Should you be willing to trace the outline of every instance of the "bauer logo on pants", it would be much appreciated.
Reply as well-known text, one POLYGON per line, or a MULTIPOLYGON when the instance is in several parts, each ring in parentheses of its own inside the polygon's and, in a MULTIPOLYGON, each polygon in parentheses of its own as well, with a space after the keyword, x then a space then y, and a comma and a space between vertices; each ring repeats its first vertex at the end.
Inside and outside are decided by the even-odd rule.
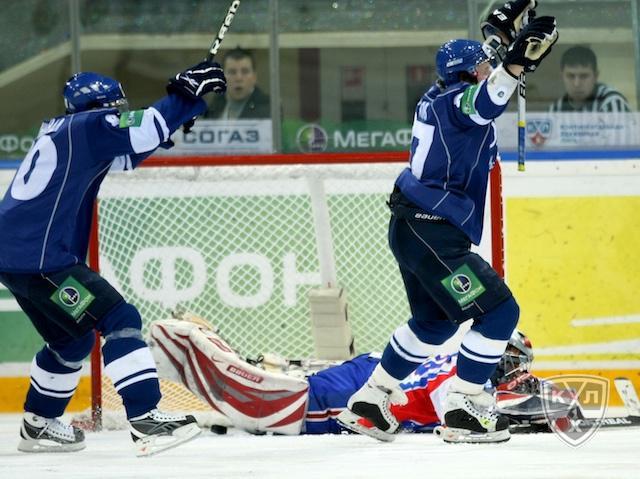
POLYGON ((483 285, 473 272, 468 265, 464 264, 450 275, 443 279, 441 282, 447 291, 457 302, 462 308, 473 301, 485 291, 485 287, 483 285))
POLYGON ((583 444, 594 435, 602 423, 607 408, 609 396, 609 380, 598 376, 584 375, 561 375, 545 378, 541 394, 542 406, 550 428, 561 440, 570 445, 576 447, 583 444), (558 407, 563 402, 570 413, 558 414, 558 407), (581 411, 590 419, 581 418, 581 411))
POLYGON ((51 296, 50 299, 76 320, 81 316, 95 298, 88 290, 73 277, 69 276, 58 288, 51 296))

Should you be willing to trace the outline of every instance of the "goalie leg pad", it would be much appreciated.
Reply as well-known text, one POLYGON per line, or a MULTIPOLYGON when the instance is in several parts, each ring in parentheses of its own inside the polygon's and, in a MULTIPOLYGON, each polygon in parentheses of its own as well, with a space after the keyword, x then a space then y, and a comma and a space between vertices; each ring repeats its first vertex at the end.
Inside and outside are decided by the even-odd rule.
POLYGON ((267 372, 245 362, 215 333, 198 328, 191 331, 189 338, 192 346, 189 357, 189 364, 197 367, 194 371, 208 385, 208 396, 236 426, 251 432, 276 432, 282 434, 295 435, 299 434, 304 420, 308 395, 308 384, 306 380, 290 377, 283 374, 267 372))
POLYGON ((152 322, 149 335, 149 346, 157 366, 158 374, 160 378, 184 384, 188 388, 193 391, 192 387, 193 379, 188 380, 186 376, 185 366, 188 365, 187 355, 189 347, 189 335, 192 329, 199 327, 193 322, 175 319, 166 319, 152 322))
POLYGON ((289 435, 299 435, 304 421, 308 396, 308 382, 303 379, 290 377, 281 373, 265 371, 246 362, 218 335, 210 329, 202 325, 187 324, 183 321, 165 320, 155 322, 151 330, 155 350, 166 357, 177 372, 181 382, 191 391, 212 407, 227 416, 234 426, 255 433, 273 432, 289 435))

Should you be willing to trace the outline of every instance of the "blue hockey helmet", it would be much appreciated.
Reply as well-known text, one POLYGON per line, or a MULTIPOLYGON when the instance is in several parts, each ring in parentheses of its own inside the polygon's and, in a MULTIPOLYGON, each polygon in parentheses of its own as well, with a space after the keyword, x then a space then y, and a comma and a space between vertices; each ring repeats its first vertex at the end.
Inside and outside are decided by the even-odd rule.
POLYGON ((477 65, 490 59, 486 54, 481 43, 477 41, 464 39, 457 39, 453 40, 449 40, 440 47, 436 55, 436 69, 439 77, 444 83, 446 87, 459 81, 459 73, 466 72, 473 74, 477 65))
POLYGON ((127 102, 124 92, 120 83, 113 79, 94 72, 81 72, 73 75, 66 83, 63 92, 65 106, 67 114, 80 112, 96 108, 113 107, 121 107, 125 106, 127 102))

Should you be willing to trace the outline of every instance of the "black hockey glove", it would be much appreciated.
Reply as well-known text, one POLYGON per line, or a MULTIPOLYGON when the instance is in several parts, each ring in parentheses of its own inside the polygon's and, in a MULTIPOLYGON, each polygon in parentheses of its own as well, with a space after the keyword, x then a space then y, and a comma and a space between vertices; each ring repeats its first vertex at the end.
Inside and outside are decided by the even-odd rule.
POLYGON ((509 47, 505 56, 503 63, 505 67, 509 65, 520 65, 524 67, 525 72, 531 72, 535 70, 541 62, 550 52, 553 46, 558 39, 558 33, 555 18, 550 16, 543 16, 532 20, 520 33, 509 47))
POLYGON ((537 0, 514 0, 505 3, 502 7, 492 11, 484 22, 481 23, 481 28, 484 38, 486 39, 501 32, 507 39, 506 45, 510 45, 515 39, 523 28, 534 18, 535 14, 534 9, 537 4, 537 0))
POLYGON ((226 90, 226 79, 220 63, 203 61, 170 79, 166 89, 170 93, 177 93, 192 98, 198 98, 210 92, 214 92, 218 94, 223 94, 226 90))

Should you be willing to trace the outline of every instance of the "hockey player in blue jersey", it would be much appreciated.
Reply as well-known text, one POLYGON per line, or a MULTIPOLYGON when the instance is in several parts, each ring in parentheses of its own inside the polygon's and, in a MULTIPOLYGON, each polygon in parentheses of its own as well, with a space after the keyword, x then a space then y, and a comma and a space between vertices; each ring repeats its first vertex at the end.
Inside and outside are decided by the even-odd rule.
POLYGON ((130 304, 104 279, 85 265, 93 205, 101 183, 110 169, 133 169, 160 146, 170 146, 170 134, 206 110, 206 102, 200 97, 209 92, 221 94, 226 91, 226 80, 219 64, 205 61, 177 75, 168 82, 167 95, 146 109, 128 111, 125 95, 119 81, 91 72, 77 73, 69 79, 63 90, 66 114, 43 123, 36 141, 22 162, 0 205, 0 281, 9 289, 46 343, 33 359, 18 450, 29 452, 74 451, 85 448, 83 431, 59 421, 79 382, 82 362, 94 346, 94 330, 98 330, 105 340, 102 349, 106 373, 122 398, 130 425, 130 430, 138 455, 152 454, 195 437, 200 431, 192 416, 168 415, 157 410, 160 394, 156 368, 149 350, 141 334, 141 317, 136 308, 130 304))
POLYGON ((442 344, 456 332, 460 323, 473 318, 473 325, 465 335, 459 350, 457 371, 447 396, 443 439, 448 442, 505 441, 509 439, 508 420, 491 412, 493 398, 483 391, 483 386, 493 373, 518 322, 519 308, 510 291, 498 274, 477 254, 470 252, 470 245, 480 241, 489 171, 497 156, 495 119, 503 113, 523 71, 533 72, 558 39, 554 17, 533 18, 530 11, 535 1, 516 0, 491 13, 483 29, 493 42, 485 45, 471 40, 451 40, 442 45, 436 55, 437 82, 419 101, 415 111, 410 164, 397 178, 389 203, 392 214, 389 227, 389 242, 404 281, 412 316, 408 322, 394 331, 380 362, 365 385, 350 398, 347 409, 337 418, 347 427, 386 441, 392 440, 400 424, 390 411, 390 404, 406 404, 407 396, 397 385, 425 360, 431 347, 442 344), (494 51, 505 54, 501 64, 493 70, 486 50, 495 44, 494 51), (362 418, 368 419, 376 427, 360 428, 362 418))

